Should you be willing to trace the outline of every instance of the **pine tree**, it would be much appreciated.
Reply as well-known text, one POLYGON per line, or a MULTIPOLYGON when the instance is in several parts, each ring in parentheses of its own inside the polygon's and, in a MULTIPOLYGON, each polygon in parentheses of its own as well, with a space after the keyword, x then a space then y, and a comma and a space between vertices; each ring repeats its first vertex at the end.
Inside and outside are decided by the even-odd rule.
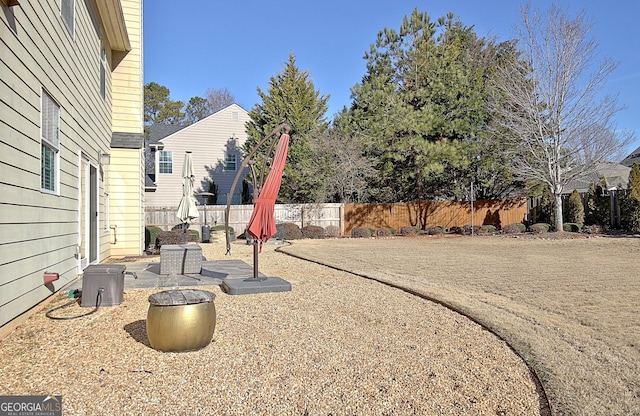
POLYGON ((610 206, 609 197, 605 195, 604 191, 606 188, 604 178, 601 178, 600 184, 592 183, 590 186, 587 196, 585 210, 585 223, 588 225, 600 225, 604 227, 609 227, 610 221, 610 206))
POLYGON ((509 170, 503 143, 500 150, 491 144, 498 136, 488 137, 488 127, 491 123, 491 116, 487 111, 488 90, 487 84, 500 60, 513 55, 508 48, 477 36, 473 28, 464 26, 452 13, 433 21, 427 13, 414 9, 410 16, 405 16, 399 30, 385 28, 379 32, 377 40, 365 55, 368 70, 361 82, 352 89, 353 103, 349 111, 353 135, 365 144, 366 155, 374 159, 378 174, 371 178, 369 189, 372 200, 379 202, 392 202, 433 198, 463 199, 468 196, 470 182, 474 180, 481 197, 504 195, 510 191, 514 182, 509 170))
POLYGON ((634 163, 630 172, 627 187, 626 194, 622 200, 622 226, 626 229, 633 232, 640 232, 640 168, 637 163, 634 163))
POLYGON ((584 224, 584 209, 581 196, 579 192, 575 188, 570 195, 567 201, 566 208, 567 214, 566 212, 568 222, 578 224, 581 228, 584 224))
MULTIPOLYGON (((325 116, 329 96, 321 96, 310 79, 308 71, 301 71, 297 68, 294 55, 290 54, 289 59, 281 73, 271 77, 267 93, 258 88, 258 94, 262 101, 249 112, 251 119, 247 126, 248 139, 244 146, 245 155, 249 153, 258 142, 282 122, 286 122, 290 127, 291 140, 283 178, 277 202, 286 203, 301 203, 316 202, 322 180, 313 168, 312 160, 315 156, 311 144, 328 126, 325 116)), ((259 149, 259 154, 265 154, 267 149, 259 149)))
POLYGON ((550 224, 552 227, 555 223, 554 218, 555 210, 554 208, 555 200, 552 193, 548 186, 544 186, 543 190, 540 205, 540 210, 541 212, 538 219, 539 222, 550 224))

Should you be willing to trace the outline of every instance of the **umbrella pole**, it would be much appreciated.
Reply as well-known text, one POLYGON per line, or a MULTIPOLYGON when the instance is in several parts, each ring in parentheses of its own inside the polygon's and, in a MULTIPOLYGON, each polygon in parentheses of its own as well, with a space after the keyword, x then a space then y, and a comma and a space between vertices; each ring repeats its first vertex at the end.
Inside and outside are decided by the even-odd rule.
POLYGON ((253 263, 253 278, 258 279, 258 259, 259 249, 258 245, 259 243, 257 239, 254 239, 253 246, 253 255, 254 259, 253 263))

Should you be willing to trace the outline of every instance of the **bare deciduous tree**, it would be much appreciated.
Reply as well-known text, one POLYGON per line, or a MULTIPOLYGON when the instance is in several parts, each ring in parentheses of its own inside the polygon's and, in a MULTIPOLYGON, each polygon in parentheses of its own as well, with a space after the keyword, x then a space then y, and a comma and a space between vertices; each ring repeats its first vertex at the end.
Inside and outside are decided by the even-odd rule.
POLYGON ((508 62, 502 69, 502 75, 496 83, 496 92, 506 99, 507 105, 492 109, 500 115, 501 127, 509 130, 518 143, 513 159, 515 172, 525 179, 545 183, 554 195, 555 207, 555 230, 562 231, 562 209, 561 196, 567 183, 573 179, 591 173, 599 162, 610 159, 630 143, 633 137, 633 133, 616 131, 614 115, 625 108, 617 103, 617 96, 602 96, 602 90, 608 77, 616 68, 618 64, 609 59, 594 63, 597 42, 587 37, 592 24, 581 11, 573 20, 563 10, 553 5, 544 17, 537 12, 532 13, 527 5, 522 7, 523 24, 518 33, 520 54, 518 60, 508 62), (521 82, 522 78, 512 74, 524 74, 526 82, 521 82))
POLYGON ((314 143, 317 156, 316 162, 317 176, 324 178, 322 198, 326 201, 339 202, 362 202, 367 200, 368 194, 367 184, 369 179, 377 174, 373 167, 374 161, 363 155, 364 145, 346 133, 346 129, 334 126, 318 138, 314 143))
POLYGON ((213 114, 214 113, 234 103, 236 98, 229 92, 227 88, 220 88, 218 89, 207 89, 206 96, 209 104, 209 108, 213 114))

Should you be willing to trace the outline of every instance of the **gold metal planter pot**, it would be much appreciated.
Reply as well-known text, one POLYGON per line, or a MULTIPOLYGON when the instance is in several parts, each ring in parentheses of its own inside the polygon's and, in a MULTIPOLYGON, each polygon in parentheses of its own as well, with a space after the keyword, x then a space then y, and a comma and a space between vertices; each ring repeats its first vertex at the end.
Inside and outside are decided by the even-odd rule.
POLYGON ((150 296, 146 325, 149 342, 152 348, 166 352, 176 352, 197 350, 205 347, 211 342, 215 328, 216 320, 216 314, 214 301, 215 294, 206 290, 172 290, 160 292, 150 296))

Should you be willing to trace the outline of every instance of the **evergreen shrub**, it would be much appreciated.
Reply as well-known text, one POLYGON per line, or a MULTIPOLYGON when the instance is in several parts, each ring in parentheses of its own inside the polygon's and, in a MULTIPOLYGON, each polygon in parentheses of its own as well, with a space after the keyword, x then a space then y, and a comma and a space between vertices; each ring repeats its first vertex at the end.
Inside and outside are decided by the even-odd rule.
POLYGON ((525 231, 520 226, 524 224, 518 223, 513 223, 507 225, 502 228, 502 231, 506 234, 519 234, 525 231))
POLYGON ((173 230, 169 231, 162 231, 157 234, 155 247, 159 250, 163 245, 180 244, 184 244, 184 236, 182 230, 173 230))
POLYGON ((298 225, 294 223, 290 223, 286 222, 288 223, 283 223, 282 226, 284 229, 284 239, 287 240, 291 240, 302 239, 303 237, 302 231, 298 225))
POLYGON ((400 230, 400 234, 407 236, 410 235, 416 235, 418 232, 418 228, 414 226, 402 226, 400 230))
POLYGON ((330 225, 325 228, 325 237, 332 238, 336 238, 341 236, 340 227, 334 225, 330 225))
POLYGON ((145 247, 149 249, 156 247, 156 243, 157 235, 162 232, 162 229, 158 227, 154 226, 146 226, 145 229, 145 247))
POLYGON ((576 223, 581 227, 584 223, 585 214, 581 196, 579 192, 574 189, 568 199, 566 203, 566 216, 569 223, 576 223))
POLYGON ((576 232, 576 233, 581 231, 581 227, 579 224, 573 223, 564 223, 563 226, 563 231, 568 232, 576 232))
POLYGON ((429 235, 440 235, 444 233, 444 231, 443 227, 439 226, 429 226, 428 228, 427 226, 426 233, 429 235))
POLYGON ((550 224, 544 223, 537 223, 530 226, 529 227, 529 231, 535 234, 541 234, 549 232, 550 228, 551 228, 550 224))
POLYGON ((365 227, 356 227, 351 230, 351 237, 356 238, 369 238, 372 236, 371 231, 369 228, 365 227))
POLYGON ((479 234, 494 234, 496 231, 496 226, 489 224, 488 224, 480 227, 479 234))
POLYGON ((308 226, 304 226, 301 230, 303 238, 314 239, 323 239, 325 236, 325 231, 323 227, 314 225, 306 225, 308 226))

